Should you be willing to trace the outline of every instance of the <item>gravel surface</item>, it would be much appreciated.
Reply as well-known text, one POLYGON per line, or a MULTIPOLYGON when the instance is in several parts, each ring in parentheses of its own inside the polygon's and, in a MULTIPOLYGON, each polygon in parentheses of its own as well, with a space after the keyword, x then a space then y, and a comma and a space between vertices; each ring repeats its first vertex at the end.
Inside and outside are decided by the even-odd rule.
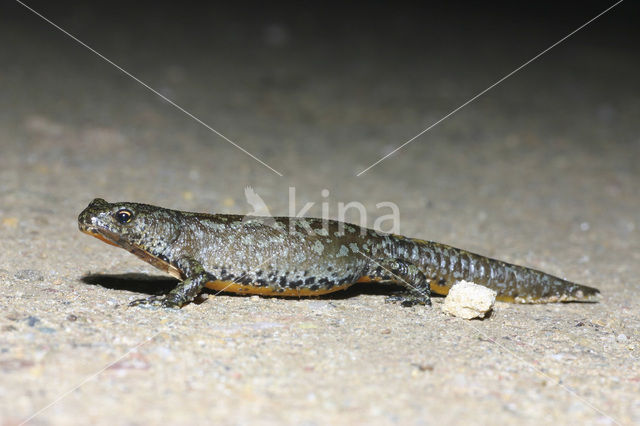
POLYGON ((607 7, 595 1, 559 11, 541 4, 535 13, 440 9, 415 11, 378 6, 365 10, 332 6, 252 12, 245 6, 199 11, 189 7, 132 8, 116 1, 111 7, 34 1, 33 7, 282 174, 273 172, 19 5, 3 2, 0 12, 0 424, 148 424, 591 424, 640 424, 640 88, 637 25, 631 25, 632 3, 621 5, 364 174, 355 175, 607 7), (209 294, 180 310, 129 308, 128 301, 171 288, 177 282, 126 252, 77 232, 77 215, 94 197, 143 202, 184 210, 248 214, 243 190, 250 184, 275 215, 290 215, 290 187, 295 187, 296 213, 311 201, 307 216, 338 215, 338 204, 356 201, 365 206, 368 226, 390 210, 376 206, 385 200, 399 206, 401 234, 438 241, 543 270, 602 290, 600 303, 533 305, 496 304, 488 319, 467 321, 441 313, 442 298, 433 298, 433 307, 404 307, 384 302, 390 288, 362 284, 332 296, 299 300, 209 294))

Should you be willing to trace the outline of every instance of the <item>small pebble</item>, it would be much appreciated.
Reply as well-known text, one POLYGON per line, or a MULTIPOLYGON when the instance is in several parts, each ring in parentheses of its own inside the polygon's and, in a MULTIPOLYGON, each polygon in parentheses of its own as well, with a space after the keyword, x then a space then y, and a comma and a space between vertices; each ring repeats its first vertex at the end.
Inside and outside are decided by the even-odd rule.
POLYGON ((462 281, 458 281, 449 291, 442 308, 443 312, 465 319, 484 318, 485 314, 491 310, 495 302, 496 292, 488 288, 476 284, 472 282, 462 281))
POLYGON ((24 269, 15 273, 14 277, 19 280, 32 281, 41 281, 45 280, 43 275, 40 271, 29 269, 24 269))
POLYGON ((31 327, 33 327, 36 323, 40 322, 40 319, 36 317, 32 316, 29 316, 27 319, 27 324, 31 327))
POLYGON ((616 338, 617 341, 621 343, 623 343, 627 341, 628 339, 628 337, 624 334, 619 334, 616 338))

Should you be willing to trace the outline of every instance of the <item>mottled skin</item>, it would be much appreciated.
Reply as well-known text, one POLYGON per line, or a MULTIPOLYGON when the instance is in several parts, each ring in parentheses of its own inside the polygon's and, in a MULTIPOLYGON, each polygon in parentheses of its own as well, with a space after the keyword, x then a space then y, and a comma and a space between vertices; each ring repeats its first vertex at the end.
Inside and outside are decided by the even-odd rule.
POLYGON ((532 303, 592 300, 599 293, 597 289, 572 283, 539 271, 499 261, 442 244, 387 234, 336 221, 306 218, 268 218, 183 212, 144 204, 126 202, 108 203, 102 199, 94 199, 78 217, 80 230, 106 242, 123 248, 181 280, 177 287, 167 295, 133 301, 132 305, 147 304, 178 308, 194 299, 204 287, 238 293, 284 296, 313 296, 341 290, 356 282, 392 281, 406 288, 407 294, 399 299, 404 305, 430 304, 430 293, 445 294, 455 282, 462 279, 484 285, 497 291, 499 300, 532 303))

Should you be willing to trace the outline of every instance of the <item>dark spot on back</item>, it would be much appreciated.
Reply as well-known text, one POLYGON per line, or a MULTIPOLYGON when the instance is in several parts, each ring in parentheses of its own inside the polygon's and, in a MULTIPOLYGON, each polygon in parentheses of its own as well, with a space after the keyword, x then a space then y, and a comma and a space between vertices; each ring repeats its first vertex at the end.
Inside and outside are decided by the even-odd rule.
POLYGON ((248 285, 253 283, 253 280, 249 277, 245 275, 245 276, 239 278, 238 282, 242 284, 248 285))

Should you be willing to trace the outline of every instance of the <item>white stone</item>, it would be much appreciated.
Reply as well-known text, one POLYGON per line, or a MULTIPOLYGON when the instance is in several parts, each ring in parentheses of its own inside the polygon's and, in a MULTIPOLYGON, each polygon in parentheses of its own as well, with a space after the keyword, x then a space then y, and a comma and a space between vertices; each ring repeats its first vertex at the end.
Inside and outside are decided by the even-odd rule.
POLYGON ((627 341, 628 339, 628 337, 624 334, 619 334, 616 339, 618 342, 622 343, 627 341))
POLYGON ((470 282, 464 281, 460 281, 453 285, 445 299, 442 309, 445 313, 465 319, 484 318, 485 314, 492 309, 496 298, 496 292, 486 287, 470 282))

